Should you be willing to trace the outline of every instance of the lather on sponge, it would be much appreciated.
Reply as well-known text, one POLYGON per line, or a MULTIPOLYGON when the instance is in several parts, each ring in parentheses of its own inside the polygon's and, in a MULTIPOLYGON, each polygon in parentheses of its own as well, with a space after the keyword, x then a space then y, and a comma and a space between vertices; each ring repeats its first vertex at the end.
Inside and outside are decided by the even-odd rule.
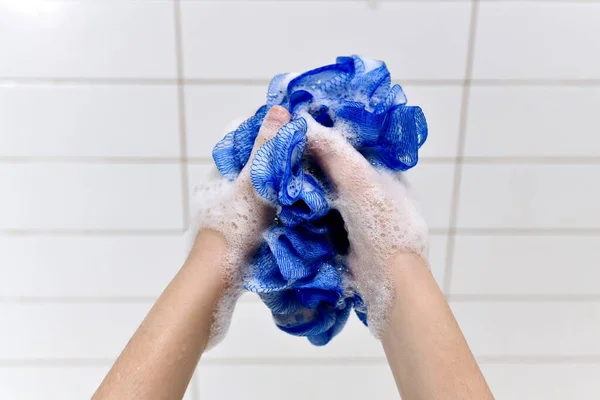
MULTIPOLYGON (((217 313, 229 312, 242 288, 257 293, 272 312, 276 325, 287 333, 307 337, 314 345, 324 345, 343 329, 353 307, 360 320, 371 325, 380 325, 384 308, 375 306, 376 301, 387 302, 385 284, 357 284, 347 265, 350 244, 339 209, 353 206, 336 199, 332 188, 325 175, 307 149, 307 135, 316 134, 334 135, 336 140, 346 140, 382 173, 375 178, 385 180, 384 186, 395 192, 393 196, 406 197, 405 190, 395 173, 414 167, 418 160, 418 150, 427 138, 427 125, 421 107, 407 106, 405 95, 399 85, 391 85, 390 75, 384 63, 354 56, 338 58, 336 63, 299 74, 279 74, 270 82, 266 103, 252 116, 223 138, 213 149, 213 159, 223 178, 212 191, 227 191, 249 161, 254 143, 268 110, 274 106, 283 106, 291 115, 291 120, 282 127, 274 138, 268 141, 257 150, 249 169, 249 178, 253 189, 276 209, 272 222, 264 232, 246 232, 253 235, 262 235, 262 242, 252 258, 242 261, 246 263, 231 286, 229 298, 217 313)), ((375 224, 390 231, 382 234, 384 246, 401 245, 399 224, 411 216, 401 215, 394 221, 373 220, 375 224)), ((242 211, 226 216, 233 225, 252 224, 252 217, 242 211)), ((426 239, 417 234, 415 252, 426 253, 426 239)), ((416 218, 419 232, 426 231, 426 227, 416 218)), ((226 329, 227 323, 220 323, 220 330, 226 329)), ((211 206, 204 204, 204 209, 210 212, 211 206)), ((204 210, 201 218, 209 218, 204 210)))

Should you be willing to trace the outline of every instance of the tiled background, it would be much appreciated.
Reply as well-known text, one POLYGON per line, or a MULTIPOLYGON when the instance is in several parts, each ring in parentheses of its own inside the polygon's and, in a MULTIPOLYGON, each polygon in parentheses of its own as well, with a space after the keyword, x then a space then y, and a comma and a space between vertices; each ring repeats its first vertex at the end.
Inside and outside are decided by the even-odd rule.
MULTIPOLYGON (((211 148, 230 119, 246 116, 262 102, 268 78, 278 72, 301 70, 331 62, 335 56, 355 53, 386 60, 394 77, 402 83, 411 103, 423 105, 430 124, 430 139, 424 147, 420 165, 410 173, 432 230, 432 265, 497 399, 598 399, 600 395, 600 127, 600 1, 422 1, 304 1, 0 0, 0 399, 68 400, 88 398, 161 290, 185 258, 181 235, 190 214, 188 194, 209 168, 211 148)), ((379 345, 353 317, 346 330, 326 348, 313 348, 304 340, 288 336, 276 330, 265 307, 249 296, 240 302, 228 339, 205 358, 186 399, 392 399, 398 397, 379 345)))

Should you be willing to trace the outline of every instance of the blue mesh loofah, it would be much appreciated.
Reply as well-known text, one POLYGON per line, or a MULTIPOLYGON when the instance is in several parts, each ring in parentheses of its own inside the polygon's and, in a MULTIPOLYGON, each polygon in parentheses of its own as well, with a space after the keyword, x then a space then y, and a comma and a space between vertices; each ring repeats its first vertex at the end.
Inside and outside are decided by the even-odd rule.
POLYGON ((328 184, 317 166, 304 156, 306 143, 307 123, 300 113, 308 113, 320 124, 330 127, 340 124, 353 135, 347 140, 374 165, 395 171, 405 171, 415 166, 418 160, 418 150, 427 138, 427 123, 420 107, 408 106, 400 85, 393 85, 385 63, 352 56, 338 58, 335 64, 324 66, 293 77, 289 74, 281 74, 274 77, 269 85, 266 104, 234 131, 227 134, 213 149, 213 158, 223 177, 234 180, 248 161, 260 127, 269 108, 275 105, 283 106, 292 114, 292 120, 258 150, 251 166, 251 181, 257 193, 278 207, 278 214, 272 226, 265 232, 264 241, 253 258, 244 283, 246 290, 257 293, 272 312, 276 325, 289 334, 307 337, 314 345, 325 345, 342 330, 353 308, 361 321, 367 324, 367 310, 359 293, 351 286, 345 260, 349 247, 343 220, 337 210, 331 209, 326 198, 328 184))

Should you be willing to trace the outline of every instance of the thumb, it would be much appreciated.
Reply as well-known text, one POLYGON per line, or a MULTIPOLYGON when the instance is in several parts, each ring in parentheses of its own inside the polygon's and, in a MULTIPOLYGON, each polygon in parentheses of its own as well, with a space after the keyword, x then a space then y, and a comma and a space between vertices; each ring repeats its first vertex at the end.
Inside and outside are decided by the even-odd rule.
POLYGON ((316 121, 309 115, 303 115, 308 124, 307 142, 309 151, 330 180, 340 192, 355 191, 365 189, 371 185, 376 175, 376 171, 366 159, 338 132, 330 128, 324 127, 316 121))
POLYGON ((268 112, 265 117, 255 140, 251 154, 248 162, 240 173, 240 178, 249 180, 250 170, 255 153, 269 140, 275 137, 278 131, 291 120, 291 116, 287 110, 280 106, 273 106, 268 112))

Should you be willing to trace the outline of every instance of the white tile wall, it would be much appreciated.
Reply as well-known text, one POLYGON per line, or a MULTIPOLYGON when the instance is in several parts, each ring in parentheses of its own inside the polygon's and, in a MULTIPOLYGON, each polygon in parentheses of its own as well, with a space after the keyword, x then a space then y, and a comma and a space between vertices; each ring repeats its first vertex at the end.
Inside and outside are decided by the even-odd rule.
POLYGON ((461 104, 463 93, 463 86, 459 84, 445 86, 441 86, 433 84, 427 85, 419 85, 409 84, 402 86, 408 100, 408 105, 420 105, 427 113, 427 121, 429 130, 432 134, 428 138, 420 153, 421 159, 439 158, 444 157, 448 158, 455 157, 458 139, 461 104))
POLYGON ((596 39, 598 27, 597 21, 600 17, 600 5, 596 2, 584 3, 564 1, 506 2, 482 1, 480 6, 474 56, 473 78, 498 79, 525 79, 542 80, 565 79, 600 79, 600 59, 598 55, 600 44, 596 39))
POLYGON ((3 116, 0 120, 0 156, 115 157, 178 157, 180 145, 178 137, 172 133, 178 129, 178 113, 177 90, 175 85, 159 86, 135 85, 66 85, 58 86, 50 84, 18 85, 10 84, 0 85, 0 107, 3 116))
POLYGON ((600 203, 600 189, 589 180, 600 175, 600 165, 585 164, 514 164, 466 165, 463 169, 461 188, 461 200, 458 212, 458 226, 462 228, 549 228, 575 229, 580 228, 600 228, 600 213, 597 208, 600 203))
MULTIPOLYGON (((203 182, 209 172, 211 149, 232 119, 246 117, 262 103, 268 78, 276 73, 304 69, 330 62, 338 55, 357 53, 385 60, 411 102, 422 106, 429 120, 430 137, 421 154, 422 163, 409 174, 432 231, 430 262, 436 279, 449 296, 452 307, 497 399, 596 399, 600 393, 600 284, 598 246, 600 242, 600 123, 598 119, 600 68, 600 1, 384 0, 277 1, 131 0, 55 0, 31 1, 1 0, 0 5, 0 314, 3 335, 0 344, 0 399, 79 399, 89 397, 156 297, 181 264, 187 247, 182 236, 193 187, 203 182)), ((267 309, 252 295, 241 299, 227 340, 205 357, 186 399, 213 399, 398 398, 379 344, 353 316, 345 331, 326 348, 314 348, 302 339, 284 335, 273 326, 267 309)))
POLYGON ((99 303, 73 302, 6 302, 0 305, 0 315, 3 322, 3 339, 0 343, 0 350, 3 360, 24 360, 28 361, 45 360, 91 360, 110 360, 116 358, 147 312, 150 308, 150 304, 105 302, 99 303))
POLYGON ((185 258, 186 244, 179 233, 169 235, 83 235, 71 234, 54 236, 40 235, 0 235, 0 265, 7 266, 0 280, 0 296, 28 297, 69 298, 97 297, 107 299, 114 297, 124 298, 140 296, 153 298, 159 295, 178 269, 185 258))
POLYGON ((366 1, 288 1, 284 2, 270 1, 184 1, 182 5, 185 76, 191 78, 224 78, 267 79, 283 71, 302 71, 331 62, 334 54, 367 54, 384 59, 396 75, 405 79, 460 79, 464 77, 470 10, 469 2, 460 2, 455 4, 411 2, 384 2, 375 8, 370 8, 366 1), (215 45, 204 37, 217 38, 219 45, 215 45))
POLYGON ((30 78, 175 78, 176 72, 173 5, 171 1, 150 1, 140 4, 136 1, 67 1, 57 0, 25 1, 5 0, 0 5, 0 47, 4 56, 0 68, 0 77, 30 78))
POLYGON ((600 367, 596 364, 589 364, 571 363, 569 364, 524 364, 520 365, 502 364, 483 364, 482 369, 491 388, 497 399, 526 400, 536 399, 555 400, 560 400, 569 398, 581 400, 595 400, 600 390, 600 383, 597 378, 600 374, 600 367))
MULTIPOLYGON (((37 400, 41 398, 49 400, 80 399, 90 398, 98 384, 104 377, 109 369, 109 365, 99 366, 50 366, 0 367, 0 398, 7 399, 37 400)), ((183 400, 194 400, 191 389, 185 396, 183 400)))
POLYGON ((600 106, 600 87, 596 86, 478 86, 471 89, 469 100, 469 111, 466 138, 465 155, 477 157, 552 157, 559 158, 582 157, 600 157, 600 137, 597 130, 597 111, 600 106))
POLYGON ((0 229, 9 230, 158 230, 162 229, 181 230, 183 226, 181 215, 181 190, 180 169, 179 165, 147 164, 86 164, 33 162, 35 163, 5 163, 0 165, 0 187, 4 188, 0 201, 0 229))
POLYGON ((546 296, 550 295, 589 296, 600 294, 600 269, 593 267, 600 264, 600 235, 557 235, 553 234, 533 235, 513 234, 515 235, 461 235, 456 237, 452 281, 452 294, 482 295, 488 294, 501 295, 525 295, 546 296))

